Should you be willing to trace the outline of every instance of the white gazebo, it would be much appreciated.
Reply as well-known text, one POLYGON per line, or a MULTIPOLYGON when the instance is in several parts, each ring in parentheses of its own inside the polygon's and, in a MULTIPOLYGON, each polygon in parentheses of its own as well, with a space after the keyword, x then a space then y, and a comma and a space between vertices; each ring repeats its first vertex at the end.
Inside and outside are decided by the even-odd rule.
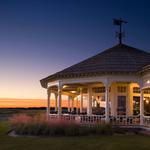
POLYGON ((45 78, 40 81, 43 88, 46 88, 48 96, 47 101, 47 115, 51 117, 62 116, 66 117, 70 119, 77 119, 82 123, 107 122, 111 122, 112 124, 133 125, 143 125, 150 126, 150 53, 140 50, 123 44, 119 44, 81 62, 56 73, 45 78), (68 95, 68 110, 65 114, 61 106, 62 102, 62 95, 68 95), (50 107, 50 101, 51 93, 55 93, 55 110, 56 114, 51 114, 50 107), (79 104, 75 106, 77 107, 75 112, 74 105, 75 102, 79 104))

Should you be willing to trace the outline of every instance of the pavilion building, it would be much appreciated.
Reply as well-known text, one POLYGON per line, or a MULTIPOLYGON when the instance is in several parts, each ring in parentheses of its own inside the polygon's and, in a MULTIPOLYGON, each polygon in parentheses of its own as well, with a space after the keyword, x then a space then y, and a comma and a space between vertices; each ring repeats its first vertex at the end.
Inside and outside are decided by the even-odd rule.
POLYGON ((51 93, 55 93, 55 110, 58 116, 62 116, 63 115, 61 106, 62 102, 62 95, 68 95, 68 116, 73 116, 74 108, 73 103, 74 105, 75 99, 79 104, 79 108, 80 109, 76 108, 76 115, 83 121, 84 118, 87 118, 84 121, 92 122, 94 119, 107 122, 111 121, 126 124, 138 124, 150 126, 150 53, 132 47, 121 43, 111 48, 107 49, 100 53, 83 61, 45 78, 40 80, 42 87, 47 89, 48 98, 47 101, 47 114, 50 115, 50 97, 51 93))

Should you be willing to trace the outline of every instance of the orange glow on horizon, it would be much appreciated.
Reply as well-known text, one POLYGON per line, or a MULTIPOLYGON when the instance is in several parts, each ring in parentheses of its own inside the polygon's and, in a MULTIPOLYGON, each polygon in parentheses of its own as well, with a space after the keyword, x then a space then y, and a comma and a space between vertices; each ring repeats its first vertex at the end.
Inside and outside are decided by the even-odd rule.
MULTIPOLYGON (((11 99, 4 98, 2 99, 1 97, 0 102, 0 108, 21 108, 36 107, 47 107, 47 100, 45 99, 41 100, 43 99, 13 99, 9 98, 11 99)), ((62 107, 68 107, 68 101, 67 99, 63 99, 62 102, 62 107)), ((55 100, 53 99, 52 98, 50 103, 51 107, 55 107, 55 100)), ((77 104, 78 106, 79 108, 79 102, 78 105, 76 101, 74 101, 74 106, 75 108, 77 104)))

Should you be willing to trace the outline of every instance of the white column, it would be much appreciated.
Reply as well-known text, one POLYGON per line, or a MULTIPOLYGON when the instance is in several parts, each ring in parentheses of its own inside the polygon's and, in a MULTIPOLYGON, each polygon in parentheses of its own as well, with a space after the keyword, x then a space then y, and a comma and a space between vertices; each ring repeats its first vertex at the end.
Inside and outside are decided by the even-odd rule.
POLYGON ((73 113, 74 109, 74 98, 72 96, 72 105, 71 110, 73 113))
POLYGON ((70 112, 70 102, 71 98, 72 97, 68 96, 68 112, 70 112))
POLYGON ((140 125, 143 125, 143 121, 144 107, 143 103, 144 97, 143 90, 141 88, 140 97, 140 125))
POLYGON ((58 115, 61 115, 62 111, 61 104, 61 87, 62 86, 58 85, 58 94, 57 98, 58 106, 58 115))
POLYGON ((83 113, 83 96, 82 87, 80 90, 80 113, 83 113))
POLYGON ((110 105, 111 109, 111 115, 116 117, 117 113, 117 103, 116 99, 117 101, 116 90, 116 83, 112 83, 111 86, 111 90, 110 94, 111 100, 111 107, 110 105))
POLYGON ((126 102, 127 100, 126 107, 126 115, 128 116, 132 116, 133 114, 133 99, 132 90, 133 90, 131 85, 133 84, 129 83, 127 87, 127 98, 126 102))
POLYGON ((109 120, 109 85, 107 83, 105 86, 105 100, 106 104, 105 111, 105 119, 108 124, 109 120))
POLYGON ((78 97, 76 97, 76 114, 78 114, 78 97))
POLYGON ((87 101, 87 115, 92 115, 92 92, 91 88, 88 88, 88 92, 87 101))
POLYGON ((59 94, 55 93, 55 110, 57 113, 58 108, 57 110, 57 99, 58 95, 59 94))
POLYGON ((50 97, 51 93, 49 89, 47 91, 47 118, 49 116, 50 112, 50 97))

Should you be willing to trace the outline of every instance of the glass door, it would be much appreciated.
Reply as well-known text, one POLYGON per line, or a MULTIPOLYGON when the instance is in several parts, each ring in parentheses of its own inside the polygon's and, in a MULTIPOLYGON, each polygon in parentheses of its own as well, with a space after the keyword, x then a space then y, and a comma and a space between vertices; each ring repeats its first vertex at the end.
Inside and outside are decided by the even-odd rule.
POLYGON ((118 96, 118 100, 117 113, 119 115, 126 115, 126 96, 118 96))

